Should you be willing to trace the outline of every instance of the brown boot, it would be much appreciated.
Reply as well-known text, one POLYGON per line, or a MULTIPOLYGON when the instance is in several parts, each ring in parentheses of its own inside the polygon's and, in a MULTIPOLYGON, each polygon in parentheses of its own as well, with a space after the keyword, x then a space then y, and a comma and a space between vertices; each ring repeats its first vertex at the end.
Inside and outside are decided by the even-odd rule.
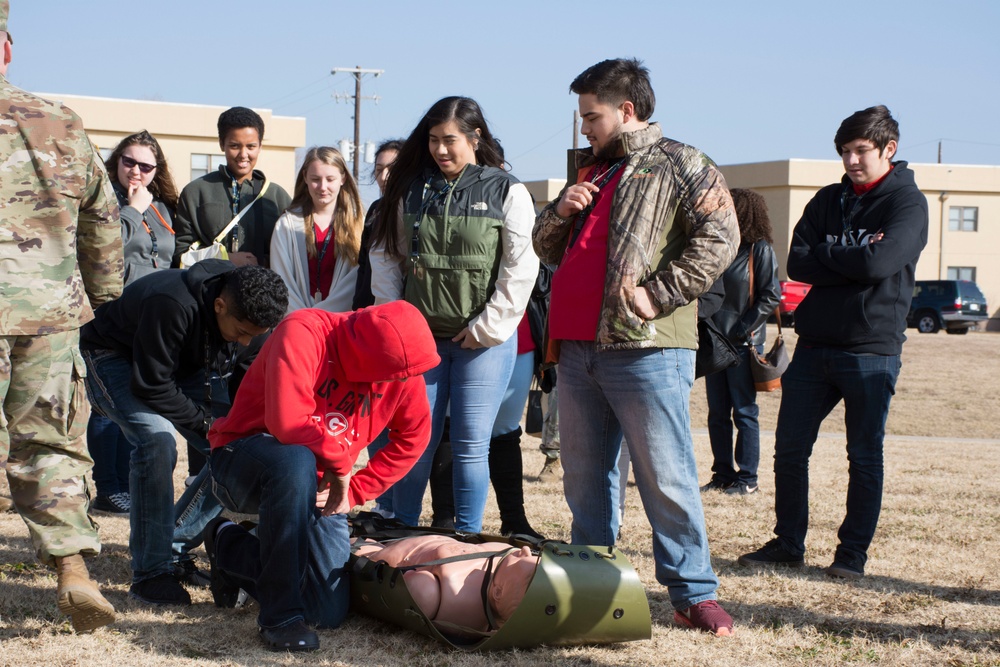
POLYGON ((541 482, 554 482, 559 480, 560 476, 559 472, 561 467, 559 458, 546 457, 545 463, 538 476, 538 480, 541 482))
POLYGON ((88 632, 111 623, 115 620, 115 611, 112 605, 102 596, 95 582, 90 579, 83 557, 79 554, 55 557, 58 580, 57 593, 59 611, 70 616, 74 630, 79 633, 88 632))

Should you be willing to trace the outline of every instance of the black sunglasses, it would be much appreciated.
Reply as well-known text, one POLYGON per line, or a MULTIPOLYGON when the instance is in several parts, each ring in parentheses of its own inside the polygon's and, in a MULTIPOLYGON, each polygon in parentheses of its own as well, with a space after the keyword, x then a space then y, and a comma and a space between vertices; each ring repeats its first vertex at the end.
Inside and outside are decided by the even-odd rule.
POLYGON ((121 164, 127 169, 131 169, 137 166, 142 174, 148 174, 156 169, 156 165, 136 161, 130 157, 122 155, 120 159, 121 164))

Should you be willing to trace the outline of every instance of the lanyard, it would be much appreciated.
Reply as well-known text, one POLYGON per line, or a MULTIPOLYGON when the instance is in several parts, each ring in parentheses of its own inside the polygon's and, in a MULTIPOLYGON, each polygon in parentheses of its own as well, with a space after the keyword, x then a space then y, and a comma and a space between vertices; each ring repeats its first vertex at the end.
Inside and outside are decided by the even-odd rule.
MULTIPOLYGON (((609 164, 602 174, 599 169, 603 163, 598 163, 595 167, 590 182, 596 184, 601 192, 614 176, 617 171, 625 162, 625 158, 621 158, 609 164)), ((567 248, 572 247, 580 234, 587 219, 597 203, 597 197, 601 195, 600 191, 593 196, 589 205, 580 211, 576 218, 573 231, 567 248)))
POLYGON ((204 362, 205 384, 205 397, 204 402, 211 416, 212 398, 212 383, 214 379, 220 379, 228 382, 236 366, 236 359, 238 351, 238 344, 230 343, 230 353, 228 358, 224 364, 219 368, 213 369, 211 334, 207 326, 204 330, 204 362), (213 373, 214 369, 217 373, 213 373))
POLYGON ((840 200, 840 204, 842 216, 843 239, 846 245, 850 246, 854 246, 853 229, 853 221, 860 209, 863 195, 854 195, 850 191, 850 184, 843 189, 840 200))
POLYGON ((450 182, 445 182, 441 189, 435 192, 431 186, 431 179, 428 179, 424 184, 421 203, 417 213, 416 218, 413 224, 413 233, 411 241, 411 259, 414 264, 419 257, 419 231, 423 216, 432 204, 439 200, 443 200, 459 181, 464 173, 464 167, 463 170, 455 180, 450 182))
MULTIPOLYGON (((151 259, 153 268, 158 268, 158 243, 155 233, 146 220, 144 211, 141 215, 141 219, 143 226, 150 238, 151 246, 151 259)), ((152 210, 165 229, 169 231, 172 236, 176 233, 152 203, 146 211, 152 210)), ((129 204, 127 197, 116 186, 115 191, 120 207, 123 207, 129 204)))
MULTIPOLYGON (((312 282, 315 287, 314 300, 318 302, 322 297, 322 292, 320 283, 323 261, 327 252, 331 239, 334 235, 333 223, 331 219, 331 223, 327 230, 327 234, 321 248, 317 249, 315 278, 312 282)), ((315 239, 315 223, 313 221, 314 237, 315 239)))

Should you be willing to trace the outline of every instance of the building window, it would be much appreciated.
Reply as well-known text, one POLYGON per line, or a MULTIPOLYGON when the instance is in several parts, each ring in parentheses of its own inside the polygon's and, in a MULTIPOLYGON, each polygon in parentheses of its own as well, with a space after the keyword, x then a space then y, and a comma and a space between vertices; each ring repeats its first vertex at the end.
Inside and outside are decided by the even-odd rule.
POLYGON ((977 232, 978 207, 961 207, 951 206, 949 212, 949 231, 977 232))
POLYGON ((976 274, 976 267, 947 267, 947 280, 963 280, 975 282, 976 274))
POLYGON ((191 154, 191 181, 199 178, 209 173, 217 171, 220 166, 226 163, 224 154, 191 154))

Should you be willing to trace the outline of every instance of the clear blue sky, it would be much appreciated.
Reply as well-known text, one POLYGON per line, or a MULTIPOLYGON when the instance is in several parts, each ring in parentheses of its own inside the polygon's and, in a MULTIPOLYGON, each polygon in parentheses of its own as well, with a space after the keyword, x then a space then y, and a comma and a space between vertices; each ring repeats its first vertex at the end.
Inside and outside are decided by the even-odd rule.
POLYGON ((386 70, 382 77, 364 79, 363 94, 381 96, 380 103, 363 102, 362 141, 408 134, 428 106, 441 97, 460 93, 479 100, 519 179, 530 180, 563 176, 575 101, 567 85, 583 68, 608 57, 636 56, 649 66, 658 102, 654 116, 670 137, 698 146, 721 164, 796 158, 837 159, 831 141, 839 122, 853 111, 878 103, 887 104, 901 124, 900 159, 934 163, 939 139, 944 139, 944 162, 1000 165, 1000 0, 973 0, 712 2, 661 0, 650 2, 512 0, 499 2, 286 0, 131 2, 104 0, 12 0, 10 28, 16 42, 8 80, 31 91, 271 108, 276 114, 307 117, 308 144, 331 144, 353 136, 353 103, 335 102, 334 92, 354 93, 351 75, 330 76, 331 68, 356 66, 386 70))

